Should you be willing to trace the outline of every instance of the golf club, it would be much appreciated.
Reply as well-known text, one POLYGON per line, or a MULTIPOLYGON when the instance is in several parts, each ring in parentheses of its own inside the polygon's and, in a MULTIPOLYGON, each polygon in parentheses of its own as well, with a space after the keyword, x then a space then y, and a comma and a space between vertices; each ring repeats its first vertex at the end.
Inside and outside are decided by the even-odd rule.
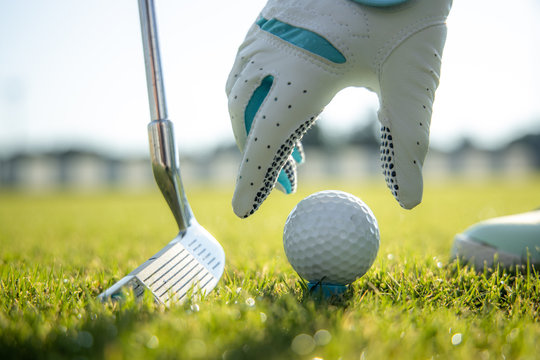
POLYGON ((144 263, 104 292, 99 297, 103 300, 121 297, 125 287, 131 287, 136 297, 141 297, 147 289, 151 292, 157 301, 168 306, 173 302, 182 302, 191 289, 207 293, 213 290, 223 273, 225 261, 225 256, 222 246, 202 226, 198 224, 189 205, 180 176, 180 167, 175 145, 173 123, 168 119, 160 57, 154 4, 153 0, 139 0, 139 8, 151 118, 148 128, 151 160, 153 172, 156 182, 169 206, 179 227, 179 233, 170 243, 144 263))

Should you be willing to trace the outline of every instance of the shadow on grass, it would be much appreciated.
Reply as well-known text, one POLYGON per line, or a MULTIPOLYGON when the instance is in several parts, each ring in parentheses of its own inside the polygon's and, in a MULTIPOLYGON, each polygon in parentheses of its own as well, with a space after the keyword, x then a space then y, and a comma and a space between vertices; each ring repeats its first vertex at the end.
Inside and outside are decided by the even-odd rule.
MULTIPOLYGON (((85 309, 85 315, 73 324, 66 326, 41 323, 43 317, 38 313, 34 313, 35 319, 29 321, 30 314, 24 314, 26 322, 32 324, 32 329, 22 327, 17 331, 4 332, 0 337, 0 359, 16 359, 20 360, 33 359, 82 359, 105 358, 108 346, 115 343, 124 336, 131 333, 135 327, 150 320, 158 308, 154 305, 151 299, 135 303, 135 300, 128 299, 125 304, 104 304, 93 302, 87 305, 85 309)), ((57 314, 58 317, 64 317, 66 314, 57 314)))

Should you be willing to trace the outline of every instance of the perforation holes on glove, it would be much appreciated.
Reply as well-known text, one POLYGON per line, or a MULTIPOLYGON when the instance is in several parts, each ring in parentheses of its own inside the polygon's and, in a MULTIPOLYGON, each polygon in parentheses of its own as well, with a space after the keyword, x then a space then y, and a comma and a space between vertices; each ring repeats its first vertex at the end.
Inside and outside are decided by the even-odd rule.
POLYGON ((399 186, 397 182, 397 177, 394 160, 394 149, 393 138, 390 131, 389 127, 382 126, 381 131, 381 141, 380 150, 383 173, 387 185, 398 202, 399 202, 398 194, 399 190, 399 186))

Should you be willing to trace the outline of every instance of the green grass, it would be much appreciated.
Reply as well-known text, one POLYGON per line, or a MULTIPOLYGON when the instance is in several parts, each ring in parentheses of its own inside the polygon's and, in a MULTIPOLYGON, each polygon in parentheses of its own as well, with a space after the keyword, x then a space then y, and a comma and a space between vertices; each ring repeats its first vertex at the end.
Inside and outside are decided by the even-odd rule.
POLYGON ((0 191, 0 359, 316 359, 534 359, 540 354, 540 278, 537 274, 477 273, 448 261, 454 234, 482 219, 529 210, 540 206, 540 177, 523 179, 503 179, 487 181, 427 181, 423 204, 413 211, 400 210, 381 182, 352 184, 306 186, 294 196, 274 194, 253 217, 246 220, 237 219, 229 208, 232 189, 188 186, 190 200, 198 219, 223 245, 227 258, 225 274, 215 290, 206 297, 168 309, 156 306, 150 297, 139 303, 130 298, 124 303, 104 305, 95 300, 99 293, 139 265, 176 235, 173 219, 160 194, 152 189, 135 193, 122 192, 31 194, 0 191), (378 219, 381 232, 381 247, 375 264, 365 276, 354 283, 344 298, 324 300, 309 295, 286 260, 281 237, 286 216, 299 200, 310 193, 326 188, 337 188, 357 194, 371 207, 378 219))

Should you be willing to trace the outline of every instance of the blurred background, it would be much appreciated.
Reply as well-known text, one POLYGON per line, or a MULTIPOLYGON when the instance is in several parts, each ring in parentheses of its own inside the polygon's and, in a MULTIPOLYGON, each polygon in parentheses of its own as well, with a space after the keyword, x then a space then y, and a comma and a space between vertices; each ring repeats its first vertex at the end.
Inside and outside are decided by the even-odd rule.
MULTIPOLYGON (((149 118, 137 1, 0 0, 0 187, 40 190, 61 187, 93 188, 114 185, 136 188, 154 183, 149 164, 146 126, 149 118)), ((444 55, 441 82, 436 97, 431 129, 431 149, 424 168, 427 176, 501 176, 518 177, 537 172, 540 168, 540 58, 540 1, 522 0, 511 4, 500 0, 455 1, 448 22, 449 31, 444 55)), ((239 157, 230 127, 224 86, 238 47, 264 4, 264 0, 206 1, 156 0, 165 82, 170 118, 175 122, 177 141, 181 153, 183 176, 189 181, 217 181, 233 185, 239 157)), ((357 178, 379 176, 378 151, 377 98, 366 90, 350 88, 338 94, 305 139, 308 162, 301 170, 309 178, 357 178)))

